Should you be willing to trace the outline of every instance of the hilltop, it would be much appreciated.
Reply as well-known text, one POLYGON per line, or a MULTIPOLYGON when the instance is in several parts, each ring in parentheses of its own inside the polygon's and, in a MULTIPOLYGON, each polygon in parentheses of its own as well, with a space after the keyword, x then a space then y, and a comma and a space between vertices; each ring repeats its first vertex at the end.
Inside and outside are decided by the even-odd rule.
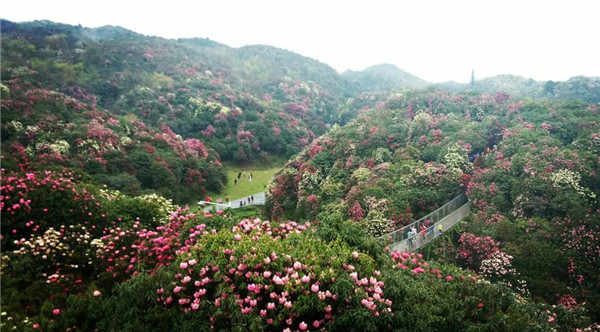
POLYGON ((403 88, 422 88, 428 86, 429 83, 391 64, 380 64, 371 66, 361 71, 346 71, 341 75, 345 78, 353 85, 356 91, 367 92, 379 92, 402 89, 403 88))

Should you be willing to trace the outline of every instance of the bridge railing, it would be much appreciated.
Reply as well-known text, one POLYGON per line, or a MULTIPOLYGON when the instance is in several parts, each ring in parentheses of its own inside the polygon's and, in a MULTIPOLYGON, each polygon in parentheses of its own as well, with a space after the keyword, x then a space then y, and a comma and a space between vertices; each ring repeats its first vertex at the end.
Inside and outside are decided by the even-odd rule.
POLYGON ((433 226, 446 217, 459 209, 469 201, 468 197, 463 193, 462 193, 441 207, 427 215, 412 223, 380 237, 379 239, 394 244, 408 239, 408 232, 412 227, 416 227, 417 233, 421 233, 421 226, 426 226, 426 233, 432 234, 433 226), (427 225, 427 220, 430 223, 427 225))
POLYGON ((421 233, 392 244, 390 246, 393 251, 410 252, 415 251, 443 234, 436 226, 443 225, 443 231, 449 230, 452 227, 464 219, 470 212, 471 203, 468 202, 463 205, 427 229, 426 229, 424 234, 421 233))

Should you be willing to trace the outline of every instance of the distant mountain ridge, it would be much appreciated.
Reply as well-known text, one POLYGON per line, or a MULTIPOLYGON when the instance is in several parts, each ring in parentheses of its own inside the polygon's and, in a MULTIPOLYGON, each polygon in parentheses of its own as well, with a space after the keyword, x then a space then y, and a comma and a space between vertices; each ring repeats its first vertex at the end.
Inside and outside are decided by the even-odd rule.
POLYGON ((576 76, 572 77, 565 81, 538 81, 516 75, 504 74, 477 80, 473 85, 469 83, 445 82, 435 84, 435 87, 451 92, 474 91, 484 93, 493 94, 499 91, 503 91, 514 97, 524 97, 558 99, 576 99, 588 102, 600 102, 600 77, 576 76))
MULTIPOLYGON (((268 45, 252 45, 234 48, 207 38, 193 38, 165 39, 161 37, 146 36, 118 26, 106 26, 93 28, 57 23, 46 20, 18 23, 0 19, 3 35, 16 33, 30 37, 55 35, 65 33, 71 41, 77 39, 101 42, 117 41, 121 39, 141 38, 151 41, 176 45, 195 50, 196 57, 205 59, 208 64, 229 71, 234 71, 243 76, 244 80, 256 81, 267 80, 271 82, 280 80, 286 77, 302 81, 313 81, 339 97, 348 98, 367 92, 380 92, 403 89, 418 89, 430 86, 451 92, 473 91, 492 94, 502 90, 515 97, 523 97, 559 99, 577 99, 588 102, 600 102, 600 77, 575 76, 566 81, 538 81, 513 74, 504 74, 475 81, 475 85, 454 82, 430 83, 391 64, 377 64, 360 71, 347 70, 341 74, 327 64, 291 51, 268 45)), ((239 78, 232 81, 240 82, 239 78)))
POLYGON ((354 71, 348 70, 342 73, 342 77, 346 78, 349 82, 352 85, 358 90, 376 92, 380 92, 399 89, 400 88, 422 88, 431 84, 399 68, 392 64, 380 64, 371 66, 361 71, 354 71))

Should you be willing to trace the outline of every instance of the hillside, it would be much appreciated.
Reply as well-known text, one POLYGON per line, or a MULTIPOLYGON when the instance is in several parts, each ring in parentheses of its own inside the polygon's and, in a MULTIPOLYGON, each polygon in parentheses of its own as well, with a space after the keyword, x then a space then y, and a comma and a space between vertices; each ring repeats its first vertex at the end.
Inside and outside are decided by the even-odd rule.
POLYGON ((600 252, 597 246, 600 186, 596 176, 600 170, 597 120, 599 113, 597 106, 579 102, 517 101, 502 92, 494 96, 476 94, 458 95, 441 92, 418 91, 391 95, 376 107, 364 110, 344 127, 335 127, 327 134, 317 139, 299 155, 291 160, 268 186, 266 214, 274 220, 318 220, 321 228, 330 228, 332 238, 344 238, 342 225, 355 224, 374 237, 379 237, 413 221, 443 205, 460 192, 466 192, 475 207, 470 217, 442 241, 437 241, 423 250, 427 257, 471 270, 493 281, 507 284, 516 291, 538 301, 561 304, 568 300, 572 306, 584 306, 594 318, 600 317, 598 259, 600 252))
POLYGON ((329 117, 340 99, 343 89, 333 90, 325 87, 344 86, 339 77, 330 67, 290 52, 272 48, 266 53, 258 46, 235 49, 211 41, 195 39, 173 40, 143 36, 115 27, 91 29, 42 21, 19 24, 3 22, 3 80, 7 86, 14 80, 28 81, 39 87, 71 95, 73 89, 80 89, 96 98, 99 107, 119 115, 134 114, 148 125, 158 128, 165 124, 184 138, 202 139, 217 150, 224 159, 231 160, 255 159, 265 152, 287 157, 301 148, 316 135, 323 134, 329 117), (263 134, 275 130, 275 135, 263 134))

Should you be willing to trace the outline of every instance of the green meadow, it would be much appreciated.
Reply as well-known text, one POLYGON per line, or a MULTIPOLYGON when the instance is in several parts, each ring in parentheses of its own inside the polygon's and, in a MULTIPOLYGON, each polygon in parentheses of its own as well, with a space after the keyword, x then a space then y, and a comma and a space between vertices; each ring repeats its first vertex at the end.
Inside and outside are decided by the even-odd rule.
MULTIPOLYGON (((215 202, 220 196, 225 202, 225 197, 229 196, 231 200, 233 200, 252 195, 264 191, 269 181, 285 164, 287 160, 282 158, 278 158, 268 162, 256 162, 243 164, 223 163, 227 171, 227 186, 221 193, 207 192, 206 196, 211 196, 215 202), (243 173, 236 185, 235 180, 237 179, 238 173, 243 173), (252 182, 248 179, 252 173, 252 182)), ((206 198, 202 197, 198 200, 206 198)))

